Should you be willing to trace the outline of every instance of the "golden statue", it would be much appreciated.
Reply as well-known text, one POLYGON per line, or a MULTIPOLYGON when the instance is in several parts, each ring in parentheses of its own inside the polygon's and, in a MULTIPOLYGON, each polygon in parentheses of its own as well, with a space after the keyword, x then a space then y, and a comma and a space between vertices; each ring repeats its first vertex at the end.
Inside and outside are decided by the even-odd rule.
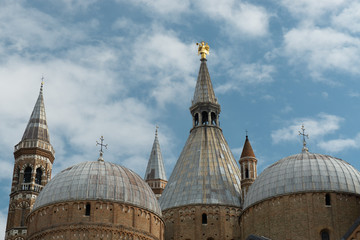
POLYGON ((199 46, 198 49, 198 55, 202 54, 201 55, 201 59, 206 59, 206 55, 210 54, 209 53, 210 48, 207 42, 205 46, 205 42, 203 41, 200 43, 195 44, 199 46))

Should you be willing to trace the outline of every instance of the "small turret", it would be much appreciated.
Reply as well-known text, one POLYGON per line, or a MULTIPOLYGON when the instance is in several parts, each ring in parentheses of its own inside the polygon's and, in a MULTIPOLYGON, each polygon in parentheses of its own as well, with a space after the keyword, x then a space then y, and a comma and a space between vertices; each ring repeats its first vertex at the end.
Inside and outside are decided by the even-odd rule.
POLYGON ((246 139, 243 148, 241 156, 239 161, 241 170, 241 180, 242 198, 245 199, 246 194, 248 191, 248 189, 255 180, 257 177, 257 160, 253 151, 252 147, 248 138, 248 135, 246 135, 246 139))
POLYGON ((160 146, 158 138, 158 127, 157 125, 155 133, 155 137, 151 153, 149 159, 144 179, 149 185, 155 194, 158 199, 161 195, 167 183, 167 180, 165 172, 163 160, 160 148, 160 146))

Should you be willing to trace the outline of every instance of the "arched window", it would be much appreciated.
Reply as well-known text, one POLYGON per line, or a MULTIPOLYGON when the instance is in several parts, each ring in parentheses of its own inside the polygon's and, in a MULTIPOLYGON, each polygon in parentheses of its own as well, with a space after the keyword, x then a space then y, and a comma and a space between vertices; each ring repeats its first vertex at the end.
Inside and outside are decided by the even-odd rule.
POLYGON ((204 214, 202 214, 202 224, 207 224, 207 216, 204 212, 204 214))
POLYGON ((204 125, 208 124, 208 114, 205 110, 203 113, 202 111, 202 123, 203 125, 206 124, 204 125))
POLYGON ((249 172, 248 168, 245 168, 245 178, 248 179, 249 177, 249 172))
POLYGON ((330 195, 328 192, 325 196, 325 204, 326 206, 330 206, 331 204, 331 200, 330 195))
POLYGON ((211 124, 213 125, 217 125, 216 119, 216 115, 213 111, 211 114, 211 124))
POLYGON ((37 168, 36 171, 35 183, 41 185, 42 176, 42 172, 41 168, 37 168))
POLYGON ((199 122, 199 115, 200 114, 196 113, 194 118, 195 120, 195 126, 198 126, 199 122))
POLYGON ((86 206, 85 210, 85 214, 86 216, 90 216, 90 213, 91 207, 90 203, 87 203, 86 206))
POLYGON ((27 168, 26 166, 24 173, 24 177, 23 182, 26 183, 30 183, 31 181, 32 168, 28 166, 27 168))
POLYGON ((323 229, 320 234, 321 236, 321 240, 330 240, 330 238, 329 231, 327 229, 323 229))

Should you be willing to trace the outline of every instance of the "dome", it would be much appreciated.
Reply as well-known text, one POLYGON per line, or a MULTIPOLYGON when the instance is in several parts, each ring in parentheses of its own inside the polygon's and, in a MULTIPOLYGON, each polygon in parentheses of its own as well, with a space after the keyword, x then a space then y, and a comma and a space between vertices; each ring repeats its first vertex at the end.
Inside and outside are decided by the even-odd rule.
POLYGON ((243 209, 248 207, 263 200, 277 196, 301 192, 315 192, 332 191, 346 193, 360 194, 360 172, 358 171, 348 163, 340 159, 325 155, 303 152, 303 153, 290 156, 282 159, 278 161, 264 170, 250 187, 245 199, 243 209))
POLYGON ((72 201, 100 200, 131 204, 151 211, 161 216, 161 211, 156 198, 153 192, 146 182, 138 175, 132 171, 124 167, 112 163, 100 161, 81 163, 68 168, 57 174, 43 189, 38 196, 34 205, 33 210, 47 205, 61 202, 72 201))

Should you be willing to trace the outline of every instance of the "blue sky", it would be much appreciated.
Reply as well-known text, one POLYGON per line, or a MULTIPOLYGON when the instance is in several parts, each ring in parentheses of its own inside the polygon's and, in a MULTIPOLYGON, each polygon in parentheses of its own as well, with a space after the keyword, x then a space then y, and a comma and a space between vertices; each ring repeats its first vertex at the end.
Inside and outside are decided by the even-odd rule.
POLYGON ((53 176, 64 168, 79 162, 96 160, 99 154, 95 143, 102 134, 109 147, 104 156, 105 160, 127 166, 143 176, 154 138, 155 126, 159 125, 159 138, 168 178, 187 138, 192 124, 189 109, 200 64, 196 43, 203 40, 209 43, 208 67, 222 111, 220 115, 221 127, 235 158, 239 159, 246 129, 258 160, 258 168, 261 172, 266 166, 284 157, 301 152, 302 141, 298 133, 303 123, 309 136, 308 145, 310 151, 342 158, 359 169, 360 129, 358 123, 360 119, 360 2, 353 0, 297 0, 244 1, 228 0, 220 1, 160 0, 112 0, 104 1, 94 0, 82 1, 68 0, 48 1, 41 0, 23 1, 0 0, 0 168, 1 193, 0 210, 0 239, 4 235, 13 166, 13 146, 20 141, 38 95, 42 74, 45 79, 44 96, 51 141, 56 151, 56 159, 53 168, 53 176))

